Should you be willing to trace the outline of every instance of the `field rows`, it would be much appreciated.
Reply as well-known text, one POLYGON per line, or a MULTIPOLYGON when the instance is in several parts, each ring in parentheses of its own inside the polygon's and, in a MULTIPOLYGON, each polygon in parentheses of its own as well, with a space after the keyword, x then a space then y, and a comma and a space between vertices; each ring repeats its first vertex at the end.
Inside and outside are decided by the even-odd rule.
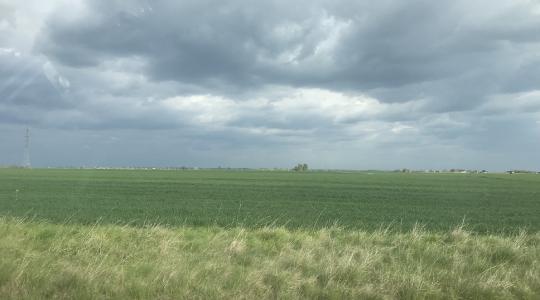
POLYGON ((0 169, 0 214, 5 216, 28 217, 59 223, 66 221, 87 224, 96 223, 133 224, 158 223, 166 225, 207 225, 261 227, 269 224, 284 225, 289 228, 320 228, 336 224, 348 228, 374 229, 390 225, 407 231, 419 223, 431 230, 447 230, 465 222, 469 230, 480 232, 514 232, 524 229, 534 231, 540 230, 540 175, 475 174, 409 174, 356 172, 351 173, 310 172, 306 173, 247 171, 139 171, 117 170, 32 170, 0 169))

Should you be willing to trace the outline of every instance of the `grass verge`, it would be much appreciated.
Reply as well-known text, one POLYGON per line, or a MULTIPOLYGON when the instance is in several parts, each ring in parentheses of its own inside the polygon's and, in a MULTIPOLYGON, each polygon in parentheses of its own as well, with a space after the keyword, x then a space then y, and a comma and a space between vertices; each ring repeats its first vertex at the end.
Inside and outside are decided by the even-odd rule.
POLYGON ((0 217, 0 299, 41 299, 46 298, 93 299, 97 298, 120 299, 287 299, 291 298, 326 299, 366 298, 371 299, 446 299, 457 298, 480 299, 538 299, 540 295, 540 233, 524 233, 509 235, 486 235, 472 234, 460 228, 447 232, 431 232, 416 228, 406 233, 389 230, 366 231, 341 229, 336 227, 311 230, 290 230, 282 228, 265 228, 175 227, 149 226, 141 228, 110 225, 87 226, 72 224, 61 225, 4 217, 0 217))

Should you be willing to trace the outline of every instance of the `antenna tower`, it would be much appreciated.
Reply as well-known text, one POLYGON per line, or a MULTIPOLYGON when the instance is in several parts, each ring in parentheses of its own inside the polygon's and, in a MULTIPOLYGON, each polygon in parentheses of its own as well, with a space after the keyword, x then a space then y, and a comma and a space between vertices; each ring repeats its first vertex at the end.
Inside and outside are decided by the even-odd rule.
POLYGON ((29 151, 30 145, 30 132, 29 128, 26 128, 25 141, 24 155, 23 166, 25 168, 31 168, 30 155, 30 149, 29 151))

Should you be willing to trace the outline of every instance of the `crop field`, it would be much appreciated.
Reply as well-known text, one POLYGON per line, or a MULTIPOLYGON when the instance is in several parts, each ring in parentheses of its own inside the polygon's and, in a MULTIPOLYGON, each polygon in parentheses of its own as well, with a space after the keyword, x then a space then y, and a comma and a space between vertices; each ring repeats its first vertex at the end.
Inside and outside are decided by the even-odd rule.
POLYGON ((513 232, 525 229, 535 231, 540 230, 540 174, 408 174, 381 172, 370 173, 366 172, 345 173, 329 172, 220 171, 202 170, 198 171, 122 170, 50 170, 0 169, 0 214, 7 216, 28 217, 55 223, 72 222, 87 224, 100 223, 124 224, 205 225, 258 227, 272 225, 294 228, 320 228, 337 225, 347 228, 376 229, 382 226, 390 226, 408 230, 419 224, 431 230, 448 230, 465 222, 469 230, 477 232, 513 232))
POLYGON ((438 174, 371 172, 309 172, 202 170, 89 170, 61 169, 0 169, 0 299, 384 299, 540 299, 540 174, 438 174))

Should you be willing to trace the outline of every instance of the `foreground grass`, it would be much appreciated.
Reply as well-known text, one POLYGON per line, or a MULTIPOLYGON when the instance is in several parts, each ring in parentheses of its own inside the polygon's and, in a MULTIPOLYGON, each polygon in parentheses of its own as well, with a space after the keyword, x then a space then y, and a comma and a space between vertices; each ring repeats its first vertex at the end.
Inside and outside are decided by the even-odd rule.
POLYGON ((261 228, 257 229, 206 227, 186 227, 170 228, 155 226, 140 228, 110 225, 87 226, 71 224, 57 225, 3 217, 0 221, 0 299, 31 299, 54 298, 86 299, 90 298, 155 299, 206 299, 223 298, 246 299, 291 298, 328 299, 361 298, 385 299, 404 298, 537 299, 540 295, 540 232, 501 236, 471 234, 459 228, 447 233, 423 231, 417 228, 405 233, 382 230, 366 232, 332 228, 312 230, 289 230, 282 228, 261 228))

